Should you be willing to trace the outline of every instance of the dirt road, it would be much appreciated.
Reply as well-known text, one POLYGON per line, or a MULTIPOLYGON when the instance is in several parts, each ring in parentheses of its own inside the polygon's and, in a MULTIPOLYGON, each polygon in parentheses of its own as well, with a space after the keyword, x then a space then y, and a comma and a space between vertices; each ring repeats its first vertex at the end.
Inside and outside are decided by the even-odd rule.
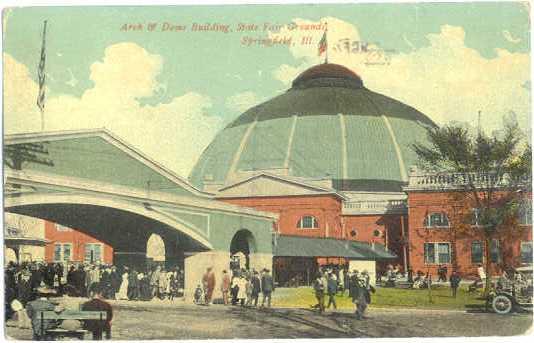
MULTIPOLYGON (((532 325, 532 314, 517 314, 502 316, 490 313, 475 313, 444 311, 403 310, 371 309, 368 314, 369 318, 361 321, 355 320, 352 313, 330 311, 322 315, 307 309, 272 309, 266 310, 217 305, 203 306, 164 303, 122 302, 113 302, 115 313, 113 323, 113 338, 121 340, 162 339, 251 338, 308 338, 365 337, 492 336, 524 334, 532 325)), ((8 326, 6 332, 8 336, 19 339, 31 339, 31 331, 27 329, 23 330, 8 326)))

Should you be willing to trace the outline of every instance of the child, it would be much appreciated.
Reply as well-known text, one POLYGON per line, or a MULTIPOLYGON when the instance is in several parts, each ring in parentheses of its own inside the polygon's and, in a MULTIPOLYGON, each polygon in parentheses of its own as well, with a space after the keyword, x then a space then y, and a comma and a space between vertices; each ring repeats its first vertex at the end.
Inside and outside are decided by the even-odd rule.
POLYGON ((195 290, 194 295, 194 303, 198 305, 203 303, 203 291, 200 284, 198 284, 195 290))

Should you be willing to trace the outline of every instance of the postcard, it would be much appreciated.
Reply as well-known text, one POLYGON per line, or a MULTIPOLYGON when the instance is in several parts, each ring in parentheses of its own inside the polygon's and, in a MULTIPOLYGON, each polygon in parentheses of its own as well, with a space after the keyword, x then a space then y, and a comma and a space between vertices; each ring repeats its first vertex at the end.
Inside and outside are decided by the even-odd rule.
POLYGON ((2 13, 3 49, 4 291, 6 340, 136 340, 521 336, 532 332, 532 199, 530 2, 497 2, 457 2, 161 5, 135 6, 6 7, 2 13))

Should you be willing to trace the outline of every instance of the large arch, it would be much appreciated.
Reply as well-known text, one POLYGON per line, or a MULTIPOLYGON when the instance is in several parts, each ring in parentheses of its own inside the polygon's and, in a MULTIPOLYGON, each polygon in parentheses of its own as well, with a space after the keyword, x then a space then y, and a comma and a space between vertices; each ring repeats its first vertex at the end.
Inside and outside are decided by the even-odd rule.
POLYGON ((250 256, 257 252, 256 240, 252 232, 246 229, 241 229, 236 232, 233 237, 230 244, 229 250, 231 256, 239 256, 240 254, 244 255, 245 261, 240 261, 240 266, 250 270, 250 256))
POLYGON ((53 193, 49 194, 25 194, 20 196, 7 198, 5 200, 5 211, 18 213, 10 209, 32 206, 42 206, 54 204, 83 205, 90 205, 111 208, 146 217, 169 226, 176 230, 180 231, 198 242, 206 248, 211 249, 211 243, 204 237, 198 233, 186 227, 179 222, 162 213, 152 210, 150 205, 145 203, 139 204, 118 199, 113 199, 101 196, 94 196, 86 194, 76 194, 53 193))
POLYGON ((155 233, 161 236, 166 242, 166 255, 177 256, 183 256, 183 251, 193 252, 212 250, 211 244, 206 238, 169 216, 152 209, 150 205, 101 196, 81 194, 50 193, 52 194, 29 194, 6 198, 5 211, 26 215, 51 221, 70 227, 75 228, 96 238, 112 246, 114 250, 114 263, 119 264, 141 265, 146 263, 146 244, 151 234, 155 233))

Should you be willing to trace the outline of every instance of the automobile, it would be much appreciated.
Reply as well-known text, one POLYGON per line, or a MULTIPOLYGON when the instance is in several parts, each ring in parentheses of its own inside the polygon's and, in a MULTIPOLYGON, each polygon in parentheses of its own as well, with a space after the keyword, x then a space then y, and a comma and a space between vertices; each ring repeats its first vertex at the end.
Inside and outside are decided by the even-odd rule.
POLYGON ((533 271, 532 266, 516 268, 514 275, 508 278, 502 277, 499 280, 494 290, 490 295, 490 302, 495 313, 500 314, 508 314, 515 311, 528 310, 532 310, 533 302, 533 271))

